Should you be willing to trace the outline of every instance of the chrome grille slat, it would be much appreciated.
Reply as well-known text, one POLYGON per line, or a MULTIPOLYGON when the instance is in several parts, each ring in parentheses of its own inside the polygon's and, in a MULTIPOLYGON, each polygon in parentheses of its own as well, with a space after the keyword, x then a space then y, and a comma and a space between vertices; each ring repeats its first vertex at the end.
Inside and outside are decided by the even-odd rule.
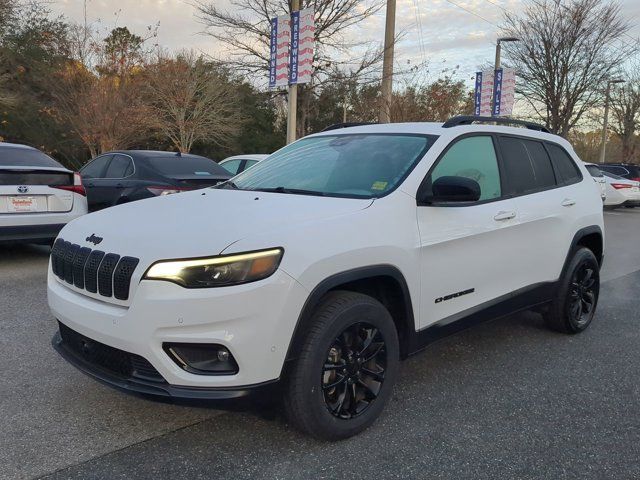
POLYGON ((114 297, 119 300, 128 300, 132 276, 139 262, 138 258, 126 256, 122 257, 114 253, 106 253, 99 250, 95 250, 68 242, 59 238, 54 244, 51 253, 51 263, 53 273, 62 280, 69 284, 92 293, 97 293, 105 297, 114 297))

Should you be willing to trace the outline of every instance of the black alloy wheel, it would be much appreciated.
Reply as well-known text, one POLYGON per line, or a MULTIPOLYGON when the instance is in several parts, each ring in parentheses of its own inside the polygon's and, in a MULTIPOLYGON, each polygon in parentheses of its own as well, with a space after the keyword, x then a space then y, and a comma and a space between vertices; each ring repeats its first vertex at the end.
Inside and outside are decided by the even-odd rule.
POLYGON ((593 252, 587 248, 581 247, 574 251, 558 284, 557 292, 553 300, 544 314, 545 321, 550 328, 559 332, 575 334, 584 331, 591 323, 595 315, 599 295, 600 281, 599 272, 600 266, 593 252))
POLYGON ((595 308, 596 298, 596 274, 593 266, 585 262, 580 265, 574 272, 571 281, 569 297, 567 304, 568 314, 575 325, 581 327, 590 321, 591 315, 595 308))
POLYGON ((367 323, 359 322, 348 327, 336 337, 327 353, 327 359, 324 365, 321 377, 321 382, 324 399, 327 408, 332 415, 342 419, 351 419, 365 412, 377 398, 385 378, 387 359, 384 339, 377 328, 367 323))
POLYGON ((364 294, 348 291, 331 291, 325 295, 304 323, 301 336, 295 339, 294 360, 290 363, 285 374, 284 405, 288 418, 295 427, 307 434, 323 440, 337 440, 350 437, 366 429, 379 417, 391 395, 399 371, 400 349, 396 326, 388 310, 376 299, 364 294))

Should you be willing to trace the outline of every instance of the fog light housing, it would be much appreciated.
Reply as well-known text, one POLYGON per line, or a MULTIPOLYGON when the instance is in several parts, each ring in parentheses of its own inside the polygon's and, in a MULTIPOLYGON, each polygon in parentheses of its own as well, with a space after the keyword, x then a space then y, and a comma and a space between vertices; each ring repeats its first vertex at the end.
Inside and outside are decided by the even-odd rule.
POLYGON ((163 343, 163 349, 176 364, 186 371, 190 373, 202 375, 232 375, 238 373, 238 366, 233 356, 226 347, 217 344, 175 343, 163 343))

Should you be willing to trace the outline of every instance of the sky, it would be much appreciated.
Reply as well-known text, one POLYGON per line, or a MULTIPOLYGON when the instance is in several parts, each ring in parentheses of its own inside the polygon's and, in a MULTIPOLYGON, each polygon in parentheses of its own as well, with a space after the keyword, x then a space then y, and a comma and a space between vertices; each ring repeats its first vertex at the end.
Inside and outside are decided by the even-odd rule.
MULTIPOLYGON (((396 32, 401 34, 401 39, 396 48, 396 65, 400 67, 428 62, 428 74, 436 78, 445 71, 449 73, 455 70, 455 77, 470 82, 478 67, 493 61, 496 40, 504 12, 508 11, 516 13, 522 9, 522 0, 397 0, 396 32)), ((145 36, 148 26, 158 24, 157 44, 170 50, 193 49, 224 59, 226 49, 209 36, 203 34, 204 26, 197 20, 196 11, 189 0, 86 0, 87 21, 106 32, 117 26, 126 26, 135 33, 145 36)), ((373 42, 381 43, 384 35, 384 8, 377 14, 351 29, 351 38, 373 42)), ((621 0, 622 15, 631 23, 632 28, 624 41, 631 43, 640 36, 640 0, 621 0)), ((53 0, 48 4, 54 13, 62 14, 74 21, 83 22, 85 0, 53 0)), ((228 0, 205 0, 224 9, 228 4, 228 0)))

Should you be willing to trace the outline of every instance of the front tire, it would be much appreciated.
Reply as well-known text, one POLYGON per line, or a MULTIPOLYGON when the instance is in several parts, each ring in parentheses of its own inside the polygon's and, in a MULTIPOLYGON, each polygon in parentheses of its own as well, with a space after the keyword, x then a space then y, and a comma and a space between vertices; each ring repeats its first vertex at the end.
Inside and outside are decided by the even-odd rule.
POLYGON ((545 315, 545 321, 550 328, 563 333, 574 334, 584 331, 591 323, 595 314, 599 295, 600 282, 598 261, 591 250, 583 247, 575 251, 560 282, 557 294, 545 315))
POLYGON ((292 424, 305 433, 322 440, 337 440, 350 437, 369 427, 380 414, 391 394, 399 369, 399 348, 397 332, 391 315, 381 303, 366 295, 345 291, 334 291, 326 295, 313 314, 310 330, 304 338, 299 357, 294 362, 285 385, 285 409, 292 424))

